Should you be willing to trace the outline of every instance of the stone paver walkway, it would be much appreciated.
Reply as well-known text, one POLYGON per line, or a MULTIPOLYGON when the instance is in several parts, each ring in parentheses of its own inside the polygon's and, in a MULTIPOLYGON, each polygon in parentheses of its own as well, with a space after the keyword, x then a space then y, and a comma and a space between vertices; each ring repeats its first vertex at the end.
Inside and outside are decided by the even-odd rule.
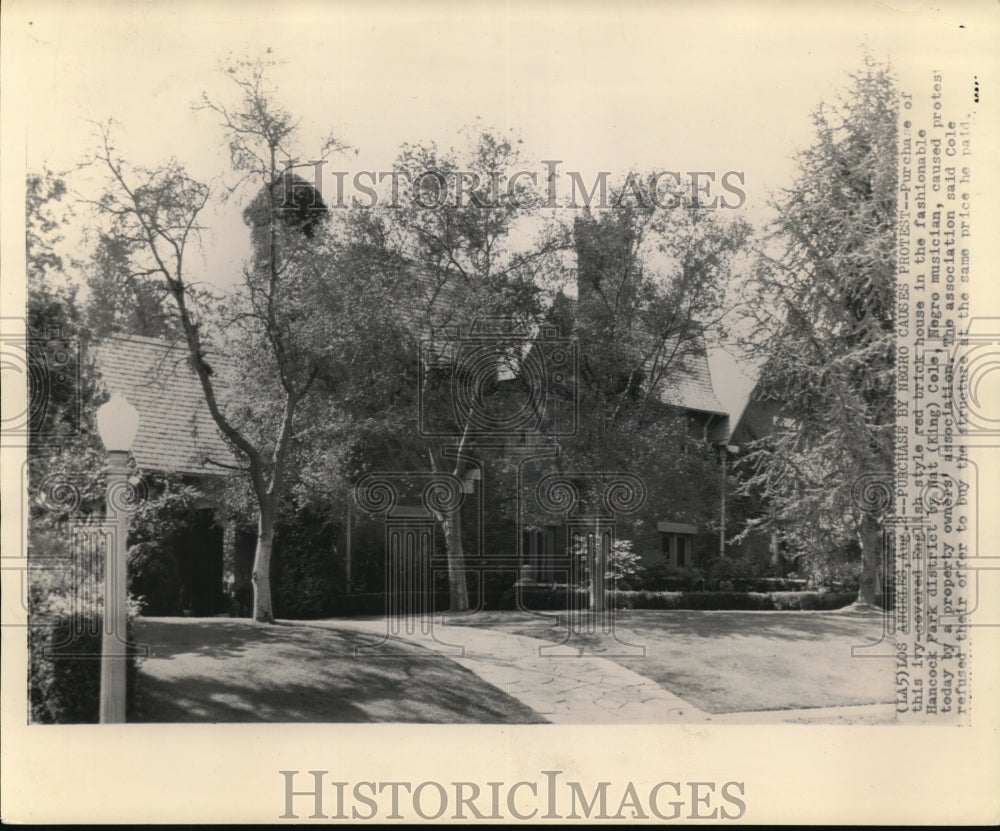
MULTIPOLYGON (((603 657, 580 655, 577 649, 519 635, 475 627, 436 625, 431 632, 421 632, 418 625, 394 627, 392 635, 446 656, 528 706, 553 723, 580 724, 651 724, 686 723, 743 724, 763 723, 885 724, 893 721, 893 704, 888 704, 714 714, 704 712, 653 681, 603 657)), ((307 625, 357 630, 376 635, 389 635, 389 622, 385 619, 350 619, 311 621, 307 625)), ((381 653, 391 657, 393 640, 387 637, 381 653)))
MULTIPOLYGON (((707 722, 718 718, 705 713, 652 681, 607 659, 593 656, 580 656, 575 648, 561 647, 533 638, 473 627, 437 626, 430 635, 401 629, 395 636, 445 655, 508 694, 524 703, 553 723, 594 724, 707 722)), ((387 634, 386 620, 337 619, 308 622, 312 625, 354 629, 373 634, 387 634)))

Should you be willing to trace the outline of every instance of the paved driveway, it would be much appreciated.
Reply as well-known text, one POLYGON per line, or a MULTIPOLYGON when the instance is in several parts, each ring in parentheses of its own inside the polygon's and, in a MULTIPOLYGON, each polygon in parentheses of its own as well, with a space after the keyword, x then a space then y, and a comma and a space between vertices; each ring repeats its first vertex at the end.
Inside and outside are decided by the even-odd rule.
MULTIPOLYGON (((892 722, 894 692, 891 660, 854 656, 854 647, 876 642, 881 634, 881 615, 832 612, 759 612, 637 611, 621 613, 613 635, 572 635, 558 615, 503 612, 438 617, 430 633, 416 627, 394 631, 400 638, 447 656, 552 721, 560 723, 760 723, 783 722, 879 723, 892 722)), ((385 636, 388 624, 384 619, 341 619, 311 623, 319 627, 351 628, 385 636)))

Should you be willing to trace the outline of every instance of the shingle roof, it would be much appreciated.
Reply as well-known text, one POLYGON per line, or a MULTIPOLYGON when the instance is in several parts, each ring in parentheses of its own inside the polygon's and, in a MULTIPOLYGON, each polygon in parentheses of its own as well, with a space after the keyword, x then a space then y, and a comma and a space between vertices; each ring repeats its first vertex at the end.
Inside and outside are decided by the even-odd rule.
POLYGON ((659 399, 665 403, 695 410, 724 414, 725 410, 715 395, 706 349, 702 348, 696 352, 685 356, 680 362, 680 371, 669 382, 665 383, 659 399))
MULTIPOLYGON (((217 476, 225 470, 204 462, 207 457, 226 464, 233 464, 233 454, 221 436, 208 410, 199 381, 188 363, 186 345, 152 338, 133 336, 113 336, 97 344, 93 349, 96 365, 109 392, 121 392, 139 412, 139 428, 132 450, 137 463, 143 470, 217 476)), ((222 356, 212 355, 212 365, 219 366, 223 361, 222 356)))
MULTIPOLYGON (((695 347, 688 346, 683 354, 677 359, 677 371, 670 373, 670 377, 661 384, 660 399, 663 403, 687 409, 726 415, 726 411, 716 396, 713 385, 707 350, 703 341, 699 341, 695 347)), ((579 303, 576 298, 563 296, 560 301, 561 307, 560 314, 567 319, 562 322, 574 325, 579 303)), ((668 354, 671 352, 669 342, 663 351, 668 354)))

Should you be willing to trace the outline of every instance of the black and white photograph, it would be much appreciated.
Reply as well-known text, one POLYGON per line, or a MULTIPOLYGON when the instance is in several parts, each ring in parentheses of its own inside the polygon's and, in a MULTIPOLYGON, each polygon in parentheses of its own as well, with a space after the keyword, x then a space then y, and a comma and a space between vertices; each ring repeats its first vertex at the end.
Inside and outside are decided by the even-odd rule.
POLYGON ((2 806, 5 823, 223 822, 992 824, 999 820, 1000 526, 995 515, 1000 445, 1000 309, 996 292, 1000 11, 995 3, 641 2, 208 2, 13 0, 2 11, 2 261, 2 806))

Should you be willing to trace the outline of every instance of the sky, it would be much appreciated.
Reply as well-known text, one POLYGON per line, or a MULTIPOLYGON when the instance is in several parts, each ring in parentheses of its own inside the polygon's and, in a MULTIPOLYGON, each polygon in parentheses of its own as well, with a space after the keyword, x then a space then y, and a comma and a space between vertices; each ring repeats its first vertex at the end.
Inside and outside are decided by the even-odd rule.
MULTIPOLYGON (((234 101, 231 81, 221 69, 231 58, 271 58, 277 63, 270 75, 282 105, 301 118, 299 147, 304 157, 313 156, 325 134, 334 133, 352 149, 330 163, 330 170, 389 170, 401 142, 433 140, 445 148, 461 142, 460 129, 477 121, 494 129, 513 129, 523 139, 525 156, 541 174, 543 159, 558 159, 589 181, 599 170, 622 174, 630 169, 744 171, 747 200, 741 211, 754 223, 765 219, 767 196, 792 180, 794 151, 810 142, 810 114, 820 101, 832 99, 862 62, 863 49, 902 65, 927 57, 921 34, 942 27, 944 11, 920 3, 830 3, 625 2, 331 3, 81 2, 6 2, 4 90, 16 89, 24 100, 20 116, 7 122, 8 140, 23 137, 25 169, 69 172, 70 188, 91 199, 101 191, 92 170, 73 171, 95 148, 95 123, 115 119, 114 140, 125 159, 152 167, 174 156, 203 181, 224 181, 229 167, 221 130, 211 113, 191 109, 203 91, 216 101, 234 101)), ((235 281, 249 245, 237 204, 212 203, 198 277, 222 287, 235 281)), ((713 356, 717 391, 728 408, 736 407, 749 382, 725 354, 713 356)))

